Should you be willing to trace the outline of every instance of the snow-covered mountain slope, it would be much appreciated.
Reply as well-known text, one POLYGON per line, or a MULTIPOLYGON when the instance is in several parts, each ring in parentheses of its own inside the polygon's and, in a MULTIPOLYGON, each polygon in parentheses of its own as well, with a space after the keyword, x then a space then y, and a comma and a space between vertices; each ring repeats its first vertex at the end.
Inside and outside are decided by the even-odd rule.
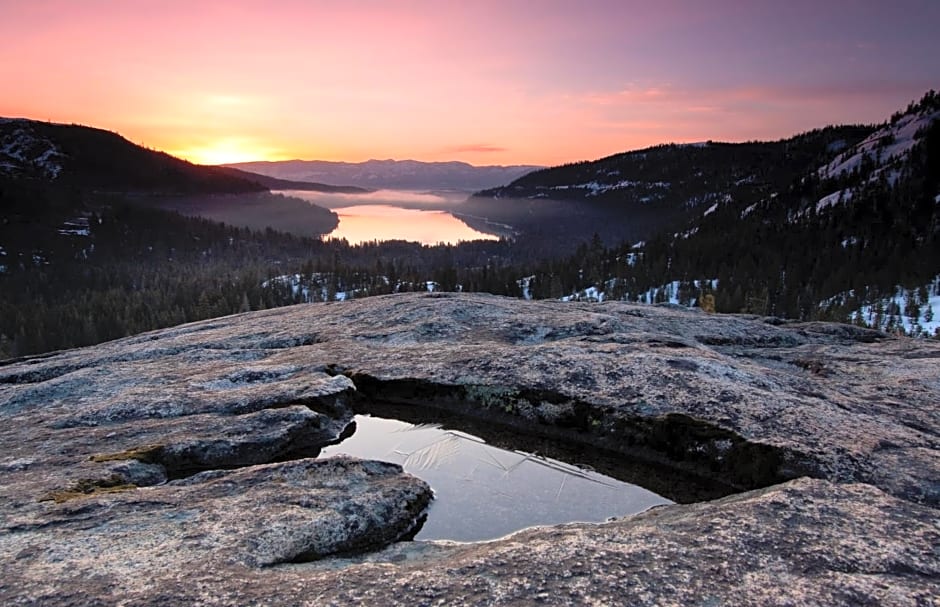
POLYGON ((32 121, 17 119, 0 118, 0 173, 9 175, 27 173, 36 174, 51 180, 57 178, 62 170, 61 161, 65 156, 55 143, 37 132, 32 121))
MULTIPOLYGON (((824 166, 819 168, 818 175, 824 179, 832 179, 861 169, 866 161, 872 164, 871 177, 875 178, 883 171, 899 165, 932 123, 940 118, 940 108, 924 107, 899 117, 894 121, 883 126, 861 142, 845 151, 824 166)), ((889 182, 896 178, 896 174, 893 179, 889 175, 889 182)))
MULTIPOLYGON (((848 204, 867 188, 877 187, 892 189, 909 169, 911 155, 933 126, 940 121, 940 99, 929 94, 917 104, 911 106, 903 113, 895 114, 890 121, 884 124, 868 137, 856 145, 848 147, 829 162, 817 170, 816 175, 821 181, 821 195, 814 206, 817 213, 848 204)), ((935 197, 940 193, 934 192, 935 197)))

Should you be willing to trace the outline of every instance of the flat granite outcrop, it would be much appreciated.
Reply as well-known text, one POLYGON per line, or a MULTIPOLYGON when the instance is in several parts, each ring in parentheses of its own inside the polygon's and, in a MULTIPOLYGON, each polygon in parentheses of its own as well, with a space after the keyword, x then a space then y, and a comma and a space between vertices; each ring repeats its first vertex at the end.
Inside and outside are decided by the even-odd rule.
POLYGON ((788 322, 773 318, 715 315, 669 306, 534 302, 471 294, 406 294, 338 303, 305 305, 221 318, 0 365, 0 603, 5 604, 553 604, 932 604, 940 594, 940 342, 893 337, 848 325, 788 322), (346 459, 309 459, 341 434, 356 408, 373 401, 419 405, 600 449, 618 458, 639 460, 709 480, 730 496, 712 501, 663 507, 600 525, 577 524, 528 530, 489 543, 404 542, 432 497, 428 486, 392 464, 346 459))

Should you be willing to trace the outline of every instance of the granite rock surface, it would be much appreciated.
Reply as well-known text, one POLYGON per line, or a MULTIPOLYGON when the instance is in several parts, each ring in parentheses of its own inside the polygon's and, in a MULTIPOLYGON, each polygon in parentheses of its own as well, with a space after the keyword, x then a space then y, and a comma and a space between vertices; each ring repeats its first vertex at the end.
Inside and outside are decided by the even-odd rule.
POLYGON ((0 601, 4 604, 456 604, 931 604, 940 594, 940 518, 940 342, 893 337, 846 325, 786 322, 771 318, 713 315, 665 306, 531 302, 468 294, 409 294, 338 303, 297 306, 201 322, 0 366, 0 601), (434 407, 699 475, 738 493, 715 501, 664 507, 610 523, 529 530, 493 542, 463 545, 403 542, 378 550, 409 533, 432 497, 428 486, 390 463, 310 459, 344 430, 355 407, 377 400, 434 407))

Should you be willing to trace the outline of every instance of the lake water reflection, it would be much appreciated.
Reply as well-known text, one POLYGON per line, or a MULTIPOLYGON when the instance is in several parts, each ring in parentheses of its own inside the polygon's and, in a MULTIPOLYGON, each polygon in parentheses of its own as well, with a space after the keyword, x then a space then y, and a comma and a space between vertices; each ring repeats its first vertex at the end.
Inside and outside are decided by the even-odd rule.
POLYGON ((325 238, 344 238, 353 244, 377 240, 401 240, 414 241, 430 245, 441 243, 455 244, 460 241, 479 240, 483 239, 495 240, 499 237, 474 230, 446 211, 406 209, 387 205, 359 205, 333 209, 339 216, 339 226, 325 238))
POLYGON ((344 238, 353 244, 378 240, 405 240, 431 245, 442 243, 455 244, 460 241, 481 240, 497 240, 498 236, 481 232, 470 227, 446 210, 453 207, 467 197, 464 193, 432 193, 380 190, 366 194, 355 195, 298 191, 285 191, 281 193, 306 200, 316 205, 331 209, 339 215, 339 227, 323 238, 344 238))

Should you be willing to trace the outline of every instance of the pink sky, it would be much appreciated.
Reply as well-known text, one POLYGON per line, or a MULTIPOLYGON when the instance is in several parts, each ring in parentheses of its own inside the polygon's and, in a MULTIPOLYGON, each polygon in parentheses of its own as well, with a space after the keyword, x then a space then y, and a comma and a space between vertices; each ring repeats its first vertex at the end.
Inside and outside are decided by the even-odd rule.
POLYGON ((934 0, 793 2, 750 1, 474 1, 285 1, 0 0, 0 115, 80 123, 117 131, 133 141, 201 162, 297 158, 357 161, 373 158, 467 161, 476 164, 559 164, 665 142, 772 139, 835 122, 878 122, 930 88, 940 88, 939 2, 934 0))

